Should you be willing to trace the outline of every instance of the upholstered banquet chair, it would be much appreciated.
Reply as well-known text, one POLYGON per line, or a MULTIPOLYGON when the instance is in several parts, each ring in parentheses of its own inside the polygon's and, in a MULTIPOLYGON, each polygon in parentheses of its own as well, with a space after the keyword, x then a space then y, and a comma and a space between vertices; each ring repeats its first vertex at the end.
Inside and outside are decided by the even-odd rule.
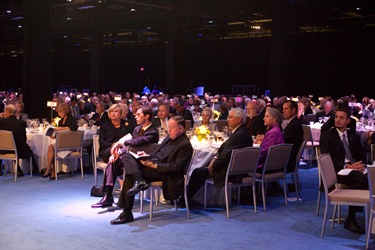
POLYGON ((56 135, 55 154, 55 180, 57 180, 58 166, 58 161, 65 159, 80 159, 81 175, 83 179, 83 166, 82 157, 83 145, 84 131, 57 131, 56 135))
POLYGON ((303 137, 307 142, 305 148, 306 149, 311 151, 311 155, 310 153, 309 156, 308 162, 310 163, 310 167, 312 166, 312 162, 314 158, 315 148, 319 146, 319 142, 313 140, 311 129, 309 125, 302 124, 303 128, 303 137))
POLYGON ((367 168, 368 174, 368 178, 370 197, 370 210, 371 208, 367 232, 366 241, 366 249, 369 249, 369 243, 371 234, 375 233, 372 229, 373 227, 375 212, 375 166, 368 166, 367 168))
POLYGON ((297 153, 296 158, 296 163, 294 167, 294 171, 292 172, 288 172, 285 174, 290 174, 292 177, 293 181, 295 185, 296 197, 296 201, 299 201, 300 199, 300 183, 299 168, 301 157, 307 141, 305 139, 301 144, 297 153))
POLYGON ((285 204, 287 206, 286 182, 286 168, 288 163, 292 148, 292 144, 277 144, 279 145, 274 145, 269 148, 265 162, 263 166, 263 170, 262 174, 257 173, 256 176, 255 181, 260 183, 262 192, 263 208, 265 212, 266 210, 265 187, 266 183, 275 181, 279 180, 283 180, 285 204))
POLYGON ((107 167, 107 163, 102 160, 99 156, 99 146, 100 148, 99 141, 99 135, 94 135, 93 138, 93 149, 92 158, 93 166, 94 178, 95 186, 97 186, 98 182, 97 171, 100 170, 105 171, 106 167, 107 167))
MULTIPOLYGON (((14 181, 17 181, 17 168, 19 164, 19 160, 16 146, 12 131, 0 130, 0 154, 0 160, 5 161, 3 160, 8 160, 12 161, 12 172, 14 171, 15 175, 14 181), (14 165, 13 161, 16 161, 14 165), (2 151, 4 151, 4 153, 1 152, 2 151)), ((30 168, 30 175, 32 178, 32 158, 31 156, 29 160, 30 168)), ((0 171, 2 171, 2 163, 0 163, 0 171)))
MULTIPOLYGON (((232 152, 225 179, 224 189, 225 193, 226 211, 227 218, 231 218, 230 217, 231 192, 232 188, 238 188, 238 204, 240 201, 240 188, 246 186, 252 186, 253 195, 254 211, 256 213, 255 180, 254 178, 258 164, 260 151, 260 148, 250 147, 246 147, 244 148, 236 149, 232 150, 232 152), (230 178, 238 175, 242 175, 248 173, 249 177, 242 178, 242 182, 232 182, 230 178)), ((204 201, 204 210, 206 210, 207 204, 207 188, 209 184, 214 185, 214 182, 212 178, 207 178, 205 182, 204 201)))
POLYGON ((324 188, 325 198, 325 209, 323 219, 322 229, 321 234, 322 239, 324 235, 325 226, 327 218, 328 208, 329 204, 335 205, 333 213, 332 220, 331 228, 333 228, 335 221, 336 210, 338 205, 361 206, 365 207, 366 225, 366 232, 368 229, 367 225, 368 223, 368 212, 370 208, 370 192, 367 190, 341 189, 337 188, 329 192, 329 189, 333 186, 337 184, 337 179, 336 174, 332 160, 331 156, 328 154, 323 154, 319 156, 318 161, 320 165, 321 175, 324 188))

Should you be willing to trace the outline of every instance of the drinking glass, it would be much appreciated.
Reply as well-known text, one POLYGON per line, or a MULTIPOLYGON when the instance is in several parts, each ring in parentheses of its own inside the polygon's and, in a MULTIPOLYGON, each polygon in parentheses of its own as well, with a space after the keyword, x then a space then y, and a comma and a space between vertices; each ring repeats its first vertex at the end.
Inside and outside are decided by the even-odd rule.
POLYGON ((228 126, 223 126, 222 130, 223 130, 224 137, 227 137, 229 132, 228 126))
POLYGON ((189 139, 190 140, 191 140, 192 134, 193 134, 191 130, 188 130, 187 129, 186 134, 189 139))

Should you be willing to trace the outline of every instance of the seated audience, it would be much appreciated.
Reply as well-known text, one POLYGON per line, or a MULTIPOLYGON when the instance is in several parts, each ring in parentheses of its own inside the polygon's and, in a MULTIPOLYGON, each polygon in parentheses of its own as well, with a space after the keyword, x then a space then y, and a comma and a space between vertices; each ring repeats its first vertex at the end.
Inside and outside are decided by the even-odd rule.
POLYGON ((163 129, 167 134, 168 129, 169 109, 168 105, 164 103, 159 105, 158 110, 157 117, 154 117, 152 121, 153 125, 157 128, 163 128, 163 129))
MULTIPOLYGON (((77 130, 77 123, 75 119, 70 113, 71 112, 70 105, 67 103, 61 103, 57 108, 57 112, 60 119, 58 125, 55 129, 56 131, 71 130, 77 130)), ((45 172, 41 177, 45 178, 49 176, 50 176, 50 179, 54 179, 55 177, 54 159, 55 151, 55 144, 50 144, 48 148, 47 157, 47 168, 45 172)))
POLYGON ((212 115, 212 109, 208 107, 207 107, 203 109, 202 114, 202 120, 200 121, 195 122, 193 126, 193 130, 198 127, 203 125, 207 127, 211 132, 211 133, 216 130, 218 130, 217 126, 218 125, 212 122, 211 123, 212 115))
POLYGON ((175 105, 176 110, 178 115, 182 116, 185 120, 190 120, 192 125, 194 122, 194 120, 191 112, 185 108, 184 103, 183 101, 178 101, 175 105))
POLYGON ((98 101, 96 104, 96 111, 92 118, 94 121, 94 125, 96 126, 100 126, 104 124, 105 122, 109 121, 109 119, 108 114, 106 110, 106 106, 103 101, 98 101))
POLYGON ((123 144, 121 142, 117 142, 112 146, 111 151, 111 155, 109 159, 107 167, 104 173, 103 184, 102 186, 106 194, 99 202, 90 206, 93 208, 101 208, 111 206, 114 200, 112 193, 113 189, 117 176, 121 175, 123 166, 121 155, 127 152, 129 146, 138 147, 152 143, 157 143, 159 139, 158 132, 157 130, 151 122, 152 115, 153 113, 150 107, 144 105, 138 106, 136 114, 137 127, 133 130, 132 138, 128 140, 125 140, 123 144))
POLYGON ((293 144, 291 153, 287 169, 287 172, 294 172, 296 163, 296 159, 300 146, 303 141, 303 128, 300 120, 297 116, 298 104, 294 101, 289 100, 283 103, 283 115, 284 119, 282 123, 283 129, 283 137, 285 143, 293 144))
MULTIPOLYGON (((3 118, 0 118, 0 130, 12 131, 13 135, 16 145, 18 156, 19 158, 29 160, 32 155, 32 151, 29 146, 26 142, 27 141, 26 132, 26 127, 27 125, 25 121, 17 119, 15 115, 16 115, 16 107, 12 104, 8 104, 4 109, 3 118)), ((17 166, 17 176, 23 176, 23 172, 19 166, 17 166)), ((33 166, 36 172, 38 168, 33 160, 33 166)))
POLYGON ((239 108, 233 108, 229 113, 227 120, 228 122, 228 126, 232 129, 232 133, 229 137, 220 147, 217 154, 208 165, 194 170, 190 179, 189 186, 188 194, 189 198, 193 197, 196 192, 204 185, 205 179, 209 177, 213 177, 215 187, 223 187, 228 166, 231 156, 232 150, 234 149, 252 146, 253 145, 253 141, 251 136, 244 124, 245 123, 246 115, 243 109, 239 108))
POLYGON ((15 117, 19 120, 27 121, 26 120, 28 119, 28 115, 22 112, 23 111, 25 106, 23 102, 19 101, 18 101, 14 104, 16 108, 16 110, 15 117))
POLYGON ((279 110, 271 107, 266 109, 264 120, 264 124, 266 128, 266 133, 263 135, 258 135, 255 140, 255 143, 260 143, 261 150, 259 159, 258 172, 262 172, 262 168, 264 163, 270 146, 276 145, 284 143, 284 140, 281 129, 282 116, 279 110))
POLYGON ((328 101, 327 100, 324 104, 324 107, 323 111, 317 113, 315 118, 315 122, 318 122, 325 123, 329 118, 334 116, 333 106, 332 102, 328 101))
POLYGON ((122 104, 113 104, 108 111, 109 120, 102 124, 99 131, 99 155, 103 160, 104 162, 108 162, 111 155, 111 149, 112 145, 118 141, 124 136, 129 133, 132 134, 135 127, 130 123, 120 118, 124 115, 124 108, 122 104))
POLYGON ((247 114, 245 125, 251 135, 263 134, 265 130, 264 122, 262 118, 259 115, 260 110, 260 106, 254 101, 249 101, 246 106, 246 116, 247 114))
MULTIPOLYGON (((117 206, 123 208, 123 212, 115 219, 110 222, 112 224, 122 224, 134 221, 132 211, 134 200, 134 195, 143 190, 148 188, 150 182, 158 181, 162 181, 162 187, 164 198, 168 200, 174 200, 182 195, 184 188, 184 176, 192 156, 193 150, 189 140, 185 133, 185 120, 180 116, 174 116, 168 120, 168 136, 164 139, 159 148, 155 153, 150 156, 150 160, 136 160, 132 155, 125 153, 123 157, 124 166, 126 175, 117 206)), ((141 155, 145 152, 139 152, 136 154, 141 155)))
MULTIPOLYGON (((369 188, 367 178, 367 174, 362 173, 365 168, 366 156, 361 144, 359 136, 354 131, 346 129, 350 121, 350 113, 348 109, 343 107, 339 107, 336 112, 334 122, 334 126, 327 131, 321 134, 320 141, 320 147, 321 153, 329 153, 333 162, 337 176, 338 183, 342 183, 348 186, 352 189, 363 189, 365 190, 369 188), (349 174, 345 175, 340 172, 344 169, 351 170, 349 174)), ((350 206, 349 209, 347 218, 344 225, 344 228, 352 232, 357 233, 364 234, 365 230, 358 225, 356 221, 355 214, 359 210, 358 207, 350 206)))

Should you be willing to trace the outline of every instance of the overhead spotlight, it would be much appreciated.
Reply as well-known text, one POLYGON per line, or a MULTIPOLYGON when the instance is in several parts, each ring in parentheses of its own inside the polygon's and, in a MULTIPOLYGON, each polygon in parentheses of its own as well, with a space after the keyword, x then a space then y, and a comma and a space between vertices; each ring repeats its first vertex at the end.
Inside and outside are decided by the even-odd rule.
POLYGON ((22 26, 20 25, 18 25, 18 28, 22 28, 22 26))
POLYGON ((211 24, 214 22, 211 20, 209 20, 208 23, 211 24))
POLYGON ((129 11, 134 12, 137 10, 133 8, 129 11))
POLYGON ((12 14, 11 10, 7 10, 6 13, 10 14, 11 12, 12 14))

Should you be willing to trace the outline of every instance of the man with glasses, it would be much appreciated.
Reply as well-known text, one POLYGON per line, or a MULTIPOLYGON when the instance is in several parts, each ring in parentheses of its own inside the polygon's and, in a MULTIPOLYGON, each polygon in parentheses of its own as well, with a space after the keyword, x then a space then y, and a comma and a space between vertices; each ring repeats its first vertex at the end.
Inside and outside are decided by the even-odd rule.
POLYGON ((214 183, 215 186, 220 188, 224 186, 226 174, 231 155, 233 149, 248 147, 253 145, 253 141, 251 136, 244 124, 246 119, 246 115, 243 109, 239 108, 233 108, 229 113, 228 118, 227 116, 228 125, 232 132, 228 139, 221 145, 216 156, 212 159, 208 166, 203 166, 205 167, 195 169, 193 172, 189 182, 189 186, 188 195, 191 199, 197 191, 204 185, 205 179, 209 177, 213 177, 214 183))

